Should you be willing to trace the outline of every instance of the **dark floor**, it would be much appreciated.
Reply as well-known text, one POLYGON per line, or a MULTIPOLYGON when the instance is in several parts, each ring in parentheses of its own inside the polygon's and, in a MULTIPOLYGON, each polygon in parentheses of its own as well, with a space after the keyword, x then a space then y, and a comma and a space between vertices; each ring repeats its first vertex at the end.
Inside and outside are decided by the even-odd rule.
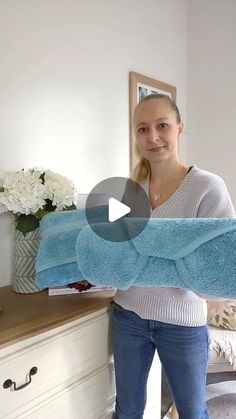
MULTIPOLYGON (((172 400, 171 395, 166 377, 164 371, 162 371, 162 405, 161 414, 163 418, 167 412, 172 404, 172 400)), ((236 371, 231 371, 233 372, 228 372, 214 373, 208 374, 207 379, 207 384, 214 384, 214 383, 227 381, 236 380, 236 371)))
POLYGON ((208 374, 207 379, 207 384, 213 384, 218 382, 231 381, 236 380, 236 371, 231 371, 233 372, 228 372, 214 373, 208 374))

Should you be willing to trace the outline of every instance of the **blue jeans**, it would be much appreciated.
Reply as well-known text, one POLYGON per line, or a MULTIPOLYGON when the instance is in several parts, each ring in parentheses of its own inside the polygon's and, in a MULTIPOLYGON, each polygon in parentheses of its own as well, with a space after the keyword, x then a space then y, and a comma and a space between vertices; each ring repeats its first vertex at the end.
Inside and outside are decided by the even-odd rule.
POLYGON ((125 310, 114 302, 113 309, 112 336, 116 381, 116 419, 142 419, 146 403, 146 383, 156 348, 169 383, 173 398, 176 404, 180 419, 208 419, 205 397, 205 393, 209 344, 209 337, 207 325, 196 327, 185 327, 157 321, 143 319, 131 311, 125 310))

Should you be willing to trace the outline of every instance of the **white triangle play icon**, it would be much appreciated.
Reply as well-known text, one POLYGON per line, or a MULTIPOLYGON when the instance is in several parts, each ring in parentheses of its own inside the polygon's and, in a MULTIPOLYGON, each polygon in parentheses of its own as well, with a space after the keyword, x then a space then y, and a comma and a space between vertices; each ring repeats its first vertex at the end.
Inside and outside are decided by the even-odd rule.
POLYGON ((109 198, 109 215, 108 217, 110 222, 113 222, 117 220, 127 214, 131 211, 130 207, 129 207, 118 200, 114 198, 109 198))

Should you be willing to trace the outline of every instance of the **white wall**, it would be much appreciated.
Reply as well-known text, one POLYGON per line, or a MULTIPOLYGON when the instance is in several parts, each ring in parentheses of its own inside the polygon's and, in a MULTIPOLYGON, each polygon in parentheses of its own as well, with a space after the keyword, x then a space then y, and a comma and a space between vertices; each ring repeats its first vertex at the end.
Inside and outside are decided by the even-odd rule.
MULTIPOLYGON (((102 179, 113 176, 129 176, 129 124, 128 73, 132 70, 177 86, 177 98, 182 117, 186 120, 187 72, 187 0, 86 0, 14 0, 8 1, 0 0, 0 54, 1 58, 0 79, 1 92, 0 97, 0 168, 13 170, 35 166, 49 168, 72 178, 80 193, 87 193, 102 179)), ((0 216, 0 286, 11 283, 11 234, 12 226, 9 216, 0 216)), ((185 145, 181 151, 185 155, 185 145)))
POLYGON ((188 112, 187 143, 187 151, 188 159, 195 162, 201 168, 217 173, 223 177, 231 194, 236 209, 236 177, 235 173, 236 145, 236 30, 236 0, 188 0, 188 93, 187 108, 188 112))

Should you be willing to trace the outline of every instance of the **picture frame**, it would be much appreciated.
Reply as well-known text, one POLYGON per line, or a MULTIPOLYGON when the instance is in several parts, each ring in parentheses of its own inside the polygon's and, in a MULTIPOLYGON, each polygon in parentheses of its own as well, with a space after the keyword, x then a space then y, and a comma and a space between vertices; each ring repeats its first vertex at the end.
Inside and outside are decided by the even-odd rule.
POLYGON ((143 97, 149 94, 156 93, 162 93, 167 95, 176 102, 177 89, 176 87, 165 82, 160 81, 138 73, 131 71, 129 74, 129 95, 130 117, 130 174, 131 174, 138 160, 138 153, 137 146, 135 142, 134 130, 133 123, 134 114, 134 110, 136 106, 143 97))

